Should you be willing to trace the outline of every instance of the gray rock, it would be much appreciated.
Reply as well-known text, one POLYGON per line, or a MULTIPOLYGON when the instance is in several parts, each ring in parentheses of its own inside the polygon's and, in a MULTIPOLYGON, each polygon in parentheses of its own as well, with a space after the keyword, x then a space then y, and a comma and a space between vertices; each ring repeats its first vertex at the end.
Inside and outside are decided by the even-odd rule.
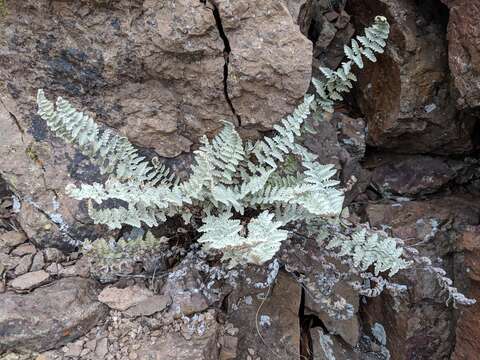
POLYGON ((95 353, 98 357, 103 358, 108 352, 108 340, 107 338, 103 338, 99 340, 98 340, 96 344, 95 353))
POLYGON ((31 271, 37 271, 43 269, 44 265, 45 267, 44 257, 42 252, 39 252, 34 255, 31 267, 31 271))
POLYGON ((98 298, 100 302, 104 303, 113 309, 123 311, 130 316, 148 316, 163 310, 172 302, 168 296, 156 295, 148 289, 137 286, 132 286, 123 289, 112 287, 108 287, 102 290, 98 298))
POLYGON ((18 352, 36 351, 41 352, 67 344, 85 334, 106 315, 107 308, 96 300, 97 296, 96 285, 94 281, 78 278, 66 278, 53 283, 49 286, 39 288, 28 294, 5 293, 0 298, 0 353, 14 350, 18 352))
POLYGON ((27 254, 34 254, 36 253, 36 249, 34 245, 29 243, 24 243, 26 244, 22 244, 15 248, 11 253, 11 255, 18 256, 23 256, 27 254))
POLYGON ((20 276, 18 275, 22 275, 28 272, 30 269, 32 263, 33 255, 31 254, 27 254, 22 257, 18 265, 16 266, 15 271, 15 275, 20 276))
POLYGON ((56 248, 47 248, 43 250, 45 260, 47 263, 54 262, 60 262, 64 260, 65 260, 65 256, 62 251, 56 248))
POLYGON ((15 268, 19 263, 21 259, 21 258, 13 256, 11 256, 5 253, 1 252, 0 253, 0 263, 5 271, 9 271, 15 268))
POLYGON ((0 248, 6 247, 7 248, 12 248, 17 246, 25 242, 27 239, 26 235, 22 232, 14 231, 9 231, 0 235, 0 248))
POLYGON ((24 274, 16 278, 9 283, 10 286, 16 290, 24 291, 26 290, 30 290, 48 282, 50 275, 46 272, 42 270, 24 274))

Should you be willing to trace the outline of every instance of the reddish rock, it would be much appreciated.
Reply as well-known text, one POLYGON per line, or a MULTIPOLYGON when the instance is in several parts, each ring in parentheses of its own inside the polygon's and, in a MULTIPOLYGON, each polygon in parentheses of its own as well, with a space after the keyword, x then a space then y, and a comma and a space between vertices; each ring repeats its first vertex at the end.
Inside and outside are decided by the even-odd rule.
POLYGON ((480 352, 480 342, 478 341, 480 337, 480 227, 469 227, 459 238, 459 249, 464 251, 464 261, 460 263, 461 269, 464 275, 465 288, 466 295, 477 300, 477 303, 468 307, 460 307, 458 311, 458 319, 456 324, 455 333, 456 339, 455 350, 451 359, 458 360, 467 360, 476 358, 480 352))
POLYGON ((377 162, 381 162, 372 170, 372 182, 380 192, 407 196, 422 195, 436 192, 453 180, 457 173, 449 164, 447 160, 442 158, 425 156, 394 156, 386 154, 377 156, 377 162))
POLYGON ((460 108, 474 108, 480 106, 480 28, 477 21, 480 17, 480 1, 476 0, 442 0, 449 8, 450 12, 449 16, 448 31, 447 37, 448 41, 448 53, 449 67, 454 79, 455 86, 458 90, 460 94, 457 104, 460 108))
POLYGON ((239 329, 238 338, 238 349, 237 358, 242 359, 250 356, 254 359, 258 357, 269 360, 272 356, 272 351, 277 354, 276 358, 288 360, 298 357, 300 346, 300 325, 298 315, 301 297, 301 289, 298 283, 286 273, 280 272, 267 298, 263 301, 268 292, 268 286, 256 286, 265 282, 266 274, 262 271, 256 271, 253 267, 248 273, 248 283, 243 279, 228 297, 228 321, 239 329), (253 349, 254 354, 249 353, 249 349, 253 349), (258 336, 257 328, 263 339, 258 336))
POLYGON ((370 23, 373 15, 385 15, 391 24, 391 32, 385 54, 379 55, 377 63, 370 63, 360 72, 356 96, 360 107, 368 123, 368 144, 372 146, 404 153, 456 154, 471 151, 473 147, 471 136, 475 121, 471 116, 457 112, 449 76, 447 44, 445 37, 445 22, 447 9, 437 2, 428 0, 417 3, 406 0, 360 0, 349 2, 347 9, 355 21, 357 28, 362 28, 370 23))
MULTIPOLYGON (((455 345, 455 322, 453 309, 445 304, 447 298, 438 285, 436 279, 432 274, 421 269, 414 268, 395 275, 395 281, 408 287, 407 293, 395 298, 386 293, 377 298, 369 299, 361 312, 365 320, 371 327, 376 321, 384 326, 388 340, 387 346, 394 360, 401 360, 414 358, 445 359, 449 357, 455 345)), ((465 281, 450 269, 464 266, 456 242, 465 227, 478 224, 480 219, 480 210, 477 199, 454 197, 447 197, 438 199, 393 203, 371 204, 367 206, 366 212, 371 225, 376 227, 389 226, 393 235, 404 239, 408 244, 413 245, 423 254, 433 259, 442 257, 446 260, 440 265, 445 269, 461 292, 465 287, 465 281)))

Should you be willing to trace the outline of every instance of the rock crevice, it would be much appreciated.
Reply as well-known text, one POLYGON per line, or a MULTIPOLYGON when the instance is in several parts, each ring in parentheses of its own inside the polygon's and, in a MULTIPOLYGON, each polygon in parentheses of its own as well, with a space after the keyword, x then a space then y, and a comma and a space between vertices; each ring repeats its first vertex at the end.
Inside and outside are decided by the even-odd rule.
MULTIPOLYGON (((223 68, 223 88, 225 99, 228 105, 237 121, 237 125, 241 128, 241 117, 237 114, 230 97, 228 87, 229 66, 231 49, 229 40, 224 30, 222 21, 218 7, 209 0, 208 3, 211 7, 210 9, 214 17, 216 26, 218 30, 220 38, 221 38, 224 44, 223 56, 225 60, 223 68)), ((208 8, 207 4, 207 0, 205 0, 200 2, 204 3, 208 8)))

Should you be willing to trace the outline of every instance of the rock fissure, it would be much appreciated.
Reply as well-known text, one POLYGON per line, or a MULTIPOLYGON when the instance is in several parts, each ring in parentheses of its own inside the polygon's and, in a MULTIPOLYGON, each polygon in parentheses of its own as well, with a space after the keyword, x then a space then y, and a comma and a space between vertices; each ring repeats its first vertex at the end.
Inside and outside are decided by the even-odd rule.
POLYGON ((241 117, 237 114, 230 97, 228 88, 229 65, 231 49, 229 40, 224 30, 223 25, 218 7, 215 4, 208 0, 200 0, 205 6, 207 2, 212 6, 207 8, 211 10, 214 17, 217 29, 218 29, 219 35, 222 40, 224 44, 223 56, 225 60, 223 70, 223 88, 225 98, 234 116, 237 120, 237 124, 240 128, 242 126, 241 121, 241 117))

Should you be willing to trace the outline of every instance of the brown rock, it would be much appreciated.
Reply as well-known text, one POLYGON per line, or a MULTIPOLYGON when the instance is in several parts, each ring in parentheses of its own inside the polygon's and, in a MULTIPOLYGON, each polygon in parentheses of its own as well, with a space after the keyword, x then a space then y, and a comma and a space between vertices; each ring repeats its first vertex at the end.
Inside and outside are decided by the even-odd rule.
POLYGON ((310 333, 312 345, 313 360, 322 360, 341 359, 358 360, 362 359, 359 354, 355 353, 352 348, 345 345, 338 337, 331 334, 325 333, 322 328, 318 327, 310 329, 310 333))
POLYGON ((281 117, 291 112, 296 103, 305 93, 310 82, 312 45, 299 31, 294 19, 290 15, 288 9, 280 2, 272 2, 268 0, 240 0, 235 2, 224 0, 211 1, 217 6, 231 51, 229 56, 227 85, 229 95, 236 113, 241 119, 242 125, 255 125, 269 130, 281 117), (272 56, 277 60, 272 63, 272 56), (266 15, 269 21, 263 20, 266 15))
POLYGON ((0 354, 6 351, 29 352, 33 351, 40 352, 64 345, 85 334, 105 316, 107 307, 96 301, 96 286, 93 281, 77 278, 69 278, 60 280, 50 285, 37 289, 30 293, 21 295, 8 292, 0 297, 0 354))
MULTIPOLYGON (((26 273, 30 270, 32 264, 33 256, 32 254, 27 254, 22 257, 18 265, 16 266, 15 271, 15 275, 22 275, 26 273)), ((34 271, 36 270, 31 270, 34 271)))
POLYGON ((324 311, 321 308, 310 296, 306 295, 305 298, 305 307, 304 311, 305 315, 314 315, 320 319, 330 334, 335 335, 339 335, 345 342, 353 347, 357 346, 360 336, 360 325, 358 317, 359 299, 358 293, 349 285, 343 282, 339 282, 335 285, 334 294, 345 299, 347 303, 353 305, 354 313, 351 319, 343 320, 336 320, 331 317, 324 311))
POLYGON ((219 360, 228 360, 237 359, 238 338, 234 336, 230 336, 224 335, 221 339, 220 344, 221 342, 221 347, 219 356, 219 360))
POLYGON ((457 173, 449 164, 446 159, 436 157, 422 156, 394 156, 382 155, 381 164, 374 169, 372 173, 372 181, 380 192, 407 196, 420 195, 432 193, 436 192, 453 180, 457 173))
POLYGON ((50 279, 50 275, 46 272, 42 270, 37 271, 24 274, 16 278, 9 283, 10 286, 16 290, 22 290, 20 291, 30 290, 46 283, 50 279))
POLYGON ((163 336, 156 338, 152 338, 139 343, 139 348, 134 352, 138 355, 138 359, 165 360, 189 360, 193 359, 202 360, 219 360, 219 350, 217 346, 218 335, 219 329, 219 325, 213 317, 208 317, 201 325, 202 330, 196 331, 192 334, 191 338, 187 339, 177 332, 168 333, 163 336))
POLYGON ((44 257, 42 252, 38 252, 34 255, 31 268, 31 271, 37 271, 43 269, 44 265, 45 267, 44 257))
POLYGON ((11 253, 11 255, 18 256, 22 256, 28 254, 34 254, 36 253, 36 249, 34 245, 32 244, 28 243, 26 244, 22 244, 15 248, 11 253))
POLYGON ((453 360, 465 360, 476 357, 480 352, 480 345, 478 341, 480 334, 480 237, 480 228, 471 226, 459 238, 459 248, 464 251, 464 258, 461 265, 464 270, 463 278, 463 282, 465 289, 460 289, 470 298, 476 299, 477 303, 471 306, 465 307, 460 307, 458 314, 458 318, 455 330, 455 350, 452 356, 453 360))
POLYGON ((265 272, 256 272, 253 268, 246 272, 251 282, 247 284, 245 280, 239 281, 239 286, 228 296, 228 321, 239 329, 238 338, 238 349, 237 358, 243 359, 247 357, 249 348, 255 349, 254 359, 258 357, 267 359, 271 358, 273 351, 278 359, 288 359, 297 358, 300 346, 300 327, 298 314, 300 305, 301 289, 297 282, 286 273, 280 272, 271 291, 265 301, 261 300, 268 294, 268 287, 258 288, 254 284, 263 283, 266 278, 265 272), (258 337, 257 329, 263 337, 263 341, 258 337), (257 310, 262 303, 261 308, 257 315, 257 310))
POLYGON ((187 261, 176 266, 169 275, 162 289, 161 293, 171 298, 172 302, 169 311, 169 316, 176 318, 187 316, 204 311, 209 308, 209 303, 201 291, 200 288, 202 281, 200 274, 196 269, 191 268, 187 259, 187 261))
POLYGON ((6 247, 7 248, 13 248, 25 242, 27 239, 24 233, 23 232, 15 231, 8 231, 8 232, 1 234, 0 235, 0 248, 6 247))
POLYGON ((17 266, 21 259, 21 258, 15 256, 11 256, 2 252, 0 252, 0 264, 4 271, 9 271, 13 269, 17 266))
POLYGON ((65 260, 65 256, 61 250, 54 248, 47 248, 43 250, 44 258, 47 263, 56 262, 61 262, 65 260))
MULTIPOLYGON (((445 306, 446 296, 441 290, 435 277, 430 273, 419 268, 401 272, 395 277, 395 281, 408 287, 408 292, 395 298, 388 294, 369 300, 363 311, 364 318, 371 327, 376 321, 384 326, 388 339, 388 347, 393 359, 399 359, 416 357, 437 359, 449 358, 454 346, 454 315, 451 308, 445 306)), ((414 244, 421 254, 431 258, 444 257, 444 264, 436 264, 448 270, 449 261, 453 268, 466 268, 455 244, 466 226, 479 224, 480 210, 475 199, 456 197, 447 197, 439 199, 383 204, 370 204, 367 208, 367 215, 372 226, 379 227, 385 225, 390 226, 393 235, 402 238, 409 244, 414 244)), ((450 272, 449 276, 454 279, 454 285, 461 290, 465 287, 465 281, 450 272)))
POLYGON ((99 294, 98 300, 113 309, 123 311, 130 316, 149 316, 166 308, 171 302, 169 296, 156 295, 148 289, 137 286, 133 286, 125 288, 107 287, 99 294))
MULTIPOLYGON (((171 2, 119 0, 112 8, 87 1, 79 3, 28 0, 8 3, 6 13, 2 18, 1 44, 6 50, 0 60, 1 95, 0 110, 0 174, 15 191, 22 203, 19 220, 28 237, 38 244, 74 249, 83 238, 96 238, 106 230, 99 227, 92 227, 78 202, 65 196, 64 186, 69 182, 99 180, 98 170, 73 149, 60 142, 49 134, 43 121, 35 115, 35 94, 38 88, 46 88, 49 97, 63 96, 85 111, 97 114, 97 119, 127 135, 136 145, 155 150, 160 156, 173 157, 189 151, 203 133, 211 135, 221 127, 221 120, 238 122, 224 94, 225 83, 234 108, 244 123, 266 130, 290 112, 302 97, 310 82, 311 62, 311 44, 300 32, 285 4, 281 2, 244 0, 235 2, 213 1, 206 5, 197 0, 179 0, 171 2), (222 39, 211 4, 216 4, 231 51, 228 67, 228 78, 224 78, 226 40, 222 39)), ((300 11, 299 5, 289 1, 291 12, 300 11)))
POLYGON ((449 78, 447 44, 445 40, 442 7, 429 1, 418 3, 407 1, 381 0, 362 0, 349 3, 348 10, 355 20, 358 29, 372 23, 372 14, 385 15, 392 26, 387 51, 378 57, 378 63, 369 63, 359 74, 357 98, 360 107, 368 123, 368 143, 372 146, 394 150, 397 152, 410 153, 458 154, 470 151, 473 147, 471 136, 475 120, 469 116, 457 112, 449 78))
POLYGON ((441 0, 450 8, 447 38, 448 40, 448 53, 449 67, 454 79, 455 86, 461 95, 456 104, 461 108, 474 108, 480 106, 480 31, 477 21, 480 16, 480 3, 476 0, 441 0))

